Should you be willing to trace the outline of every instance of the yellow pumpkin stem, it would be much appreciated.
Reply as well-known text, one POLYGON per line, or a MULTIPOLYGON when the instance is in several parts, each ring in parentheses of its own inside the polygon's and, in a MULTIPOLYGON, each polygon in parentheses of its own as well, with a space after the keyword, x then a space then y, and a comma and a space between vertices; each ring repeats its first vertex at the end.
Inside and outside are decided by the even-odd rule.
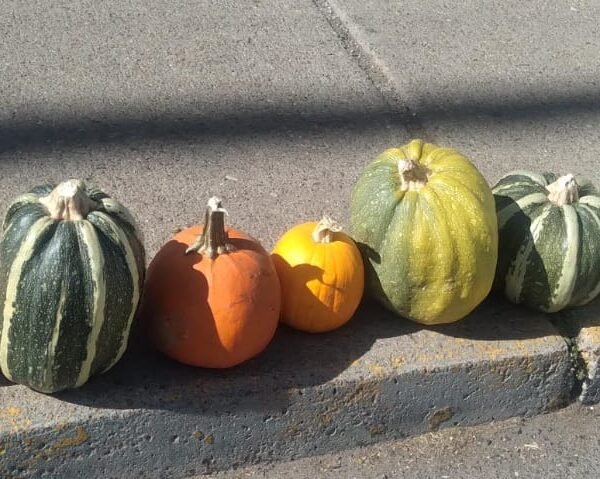
POLYGON ((333 239, 333 233, 338 232, 342 230, 341 226, 334 220, 330 216, 324 215, 322 219, 318 223, 313 231, 312 236, 313 240, 317 243, 331 243, 333 239))
POLYGON ((401 182, 400 187, 400 191, 418 191, 427 183, 431 172, 427 167, 419 163, 418 161, 410 159, 400 159, 398 162, 398 170, 401 182))
POLYGON ((234 246, 229 242, 229 238, 224 225, 224 216, 228 213, 222 206, 221 198, 211 197, 208 202, 205 216, 205 220, 203 232, 191 246, 186 249, 186 254, 194 252, 204 255, 211 259, 215 259, 218 255, 228 253, 235 250, 234 246))
POLYGON ((548 198, 549 200, 558 206, 568 205, 577 202, 579 199, 578 185, 573 174, 568 174, 558 178, 557 180, 546 187, 549 193, 548 198))
POLYGON ((96 202, 89 198, 86 192, 86 187, 83 181, 75 179, 71 179, 61 183, 47 196, 40 198, 39 201, 48 211, 52 219, 59 221, 75 221, 85 219, 90 211, 94 210, 97 206, 96 202))

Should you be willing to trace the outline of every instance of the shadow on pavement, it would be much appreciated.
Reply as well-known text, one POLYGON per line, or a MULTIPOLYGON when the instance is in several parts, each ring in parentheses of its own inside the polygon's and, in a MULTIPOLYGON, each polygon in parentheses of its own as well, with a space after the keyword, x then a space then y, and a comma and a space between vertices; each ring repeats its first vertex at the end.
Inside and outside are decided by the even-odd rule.
POLYGON ((142 408, 176 410, 180 412, 196 412, 203 408, 211 412, 234 410, 270 410, 285 409, 289 402, 290 391, 326 383, 344 371, 355 361, 368 352, 377 339, 412 334, 420 329, 419 325, 401 319, 391 318, 373 305, 363 305, 353 319, 345 326, 331 333, 315 335, 298 332, 284 326, 280 327, 274 339, 264 353, 242 365, 227 370, 208 370, 179 364, 164 357, 149 346, 139 327, 133 332, 128 352, 112 370, 94 378, 81 389, 56 394, 57 399, 88 406, 117 409, 142 408))
POLYGON ((307 387, 322 385, 338 376, 369 351, 378 339, 407 336, 418 345, 423 338, 412 337, 421 331, 429 331, 436 334, 476 340, 510 340, 536 338, 557 334, 544 315, 535 316, 496 297, 489 297, 474 313, 458 323, 434 327, 425 327, 394 315, 375 304, 363 304, 353 319, 345 326, 331 333, 314 335, 298 332, 282 326, 265 352, 258 357, 240 366, 226 370, 209 370, 181 365, 164 357, 150 347, 138 328, 133 333, 128 351, 122 360, 110 371, 94 378, 80 390, 65 392, 55 395, 60 400, 93 407, 117 409, 141 408, 173 410, 182 413, 218 413, 253 410, 263 411, 286 410, 290 402, 290 394, 307 387))
POLYGON ((0 122, 0 153, 21 152, 59 147, 101 144, 134 144, 151 140, 174 141, 208 141, 212 139, 229 138, 233 140, 246 137, 270 134, 286 135, 292 133, 348 131, 362 131, 385 128, 391 124, 408 124, 412 117, 405 111, 393 112, 389 109, 377 109, 367 106, 351 109, 344 107, 339 111, 331 106, 316 106, 299 110, 280 108, 265 109, 254 105, 239 105, 238 107, 212 112, 185 111, 127 117, 105 114, 98 118, 82 117, 45 118, 33 121, 0 122))
POLYGON ((340 129, 361 131, 380 128, 384 125, 399 124, 407 127, 411 136, 427 137, 421 123, 426 119, 430 124, 452 122, 480 122, 482 118, 491 118, 498 122, 535 121, 546 122, 561 118, 600 111, 600 90, 595 89, 539 94, 533 91, 522 91, 517 98, 501 99, 472 96, 468 91, 450 98, 429 97, 419 103, 419 111, 411 112, 402 106, 377 109, 367 105, 358 105, 353 108, 343 105, 308 104, 297 107, 260 106, 241 102, 216 111, 185 109, 178 111, 150 112, 131 117, 107 112, 69 116, 41 117, 34 111, 19 113, 28 116, 26 120, 16 119, 0 122, 0 153, 82 145, 118 143, 123 144, 154 140, 205 141, 214 138, 235 138, 264 134, 336 130, 340 129))
POLYGON ((548 320, 548 316, 543 313, 533 311, 521 305, 513 305, 496 292, 492 292, 473 312, 464 319, 455 323, 426 328, 433 331, 449 336, 479 341, 502 341, 535 339, 558 334, 556 330, 548 320))
POLYGON ((555 314, 548 316, 552 322, 561 332, 564 336, 572 338, 577 337, 583 328, 589 328, 600 327, 600 296, 585 306, 575 308, 567 309, 555 314))

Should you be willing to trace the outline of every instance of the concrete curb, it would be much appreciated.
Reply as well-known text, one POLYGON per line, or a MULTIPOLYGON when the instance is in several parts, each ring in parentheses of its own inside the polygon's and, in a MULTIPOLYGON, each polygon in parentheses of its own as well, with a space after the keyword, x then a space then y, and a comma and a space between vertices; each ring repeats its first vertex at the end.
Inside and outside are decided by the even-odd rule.
POLYGON ((580 385, 581 390, 578 400, 584 404, 594 404, 600 402, 600 301, 596 300, 591 304, 581 308, 561 312, 559 318, 559 326, 572 345, 572 354, 576 363, 576 378, 580 385))
POLYGON ((267 352, 244 366, 227 371, 205 371, 177 365, 134 343, 117 368, 87 384, 83 389, 49 397, 18 386, 2 384, 0 396, 0 476, 79 477, 180 477, 269 460, 284 460, 330 452, 455 425, 472 425, 519 415, 528 416, 555 409, 569 402, 574 382, 570 354, 565 341, 543 315, 533 314, 491 298, 465 321, 431 330, 394 317, 378 308, 366 305, 346 327, 328 335, 306 335, 282 328, 267 352))

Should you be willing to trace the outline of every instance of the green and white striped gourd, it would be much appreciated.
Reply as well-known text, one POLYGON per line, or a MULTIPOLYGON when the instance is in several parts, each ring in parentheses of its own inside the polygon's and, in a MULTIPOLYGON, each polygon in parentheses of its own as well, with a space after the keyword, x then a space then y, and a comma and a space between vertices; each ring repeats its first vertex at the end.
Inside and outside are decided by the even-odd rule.
POLYGON ((83 385, 91 375, 106 371, 116 364, 125 351, 131 326, 140 298, 145 266, 144 250, 131 214, 118 202, 99 190, 86 188, 82 181, 70 180, 55 186, 40 186, 17 198, 10 204, 3 224, 0 245, 0 368, 8 379, 42 392, 50 393, 83 385))
POLYGON ((593 300, 600 292, 600 197, 597 190, 589 183, 579 185, 572 175, 558 176, 551 173, 538 174, 529 172, 517 171, 504 176, 493 188, 498 219, 499 233, 499 256, 496 277, 496 286, 502 289, 509 300, 546 312, 555 312, 568 307, 583 305, 593 300))

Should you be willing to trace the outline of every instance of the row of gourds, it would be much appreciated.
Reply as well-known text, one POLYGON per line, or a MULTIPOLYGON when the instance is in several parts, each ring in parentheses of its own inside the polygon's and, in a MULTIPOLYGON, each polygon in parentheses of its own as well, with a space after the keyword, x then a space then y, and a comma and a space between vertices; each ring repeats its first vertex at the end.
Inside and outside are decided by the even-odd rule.
POLYGON ((402 147, 385 150, 359 177, 352 193, 350 234, 345 234, 331 218, 292 227, 277 243, 271 255, 248 234, 225 226, 225 211, 218 197, 209 199, 204 224, 182 230, 160 249, 145 272, 144 248, 135 221, 127 209, 111 197, 76 180, 36 188, 12 201, 5 215, 0 246, 0 368, 8 379, 46 393, 82 386, 91 375, 109 370, 123 356, 136 312, 153 344, 166 355, 185 364, 211 368, 233 367, 260 353, 270 342, 280 321, 305 332, 325 332, 339 327, 352 318, 366 289, 369 296, 400 316, 428 325, 454 322, 468 315, 488 294, 494 284, 511 300, 548 313, 590 302, 600 293, 600 196, 591 184, 577 181, 572 175, 560 176, 520 171, 504 176, 492 190, 476 167, 457 151, 414 140, 402 147))

